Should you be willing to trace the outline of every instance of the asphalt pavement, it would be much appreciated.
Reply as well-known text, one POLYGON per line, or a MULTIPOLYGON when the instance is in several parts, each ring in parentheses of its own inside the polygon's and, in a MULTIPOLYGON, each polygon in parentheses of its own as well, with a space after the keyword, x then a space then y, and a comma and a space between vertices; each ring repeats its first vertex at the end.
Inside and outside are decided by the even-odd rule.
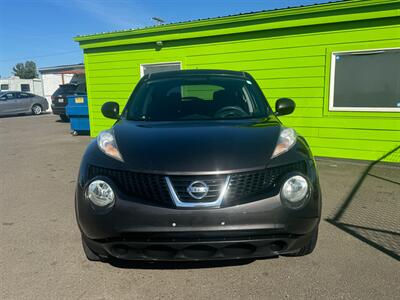
MULTIPOLYGON (((80 237, 74 214, 74 191, 80 159, 90 138, 85 136, 70 136, 68 123, 59 122, 55 116, 49 114, 40 116, 2 117, 0 123, 0 299, 245 299, 400 299, 400 165, 323 159, 317 161, 323 193, 323 217, 320 227, 320 234, 316 250, 310 255, 298 258, 284 257, 251 261, 202 263, 130 263, 112 264, 87 261, 82 251, 80 237)), ((400 155, 399 150, 390 155, 400 155)))

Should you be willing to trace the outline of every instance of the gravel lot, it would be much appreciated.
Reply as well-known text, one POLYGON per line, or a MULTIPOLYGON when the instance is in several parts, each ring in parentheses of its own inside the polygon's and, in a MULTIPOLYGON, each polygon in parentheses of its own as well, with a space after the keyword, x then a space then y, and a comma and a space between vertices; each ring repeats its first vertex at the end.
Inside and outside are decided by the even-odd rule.
POLYGON ((209 299, 242 298, 269 299, 400 299, 400 166, 377 164, 363 176, 368 164, 357 162, 345 162, 337 160, 319 160, 318 164, 323 192, 323 216, 317 248, 313 254, 302 258, 279 258, 231 263, 197 263, 142 264, 129 263, 114 265, 87 261, 81 249, 80 236, 75 220, 73 199, 75 182, 81 155, 89 141, 89 137, 74 137, 69 134, 69 124, 58 122, 56 117, 48 114, 37 117, 27 116, 0 118, 0 250, 0 299, 9 299, 209 299))

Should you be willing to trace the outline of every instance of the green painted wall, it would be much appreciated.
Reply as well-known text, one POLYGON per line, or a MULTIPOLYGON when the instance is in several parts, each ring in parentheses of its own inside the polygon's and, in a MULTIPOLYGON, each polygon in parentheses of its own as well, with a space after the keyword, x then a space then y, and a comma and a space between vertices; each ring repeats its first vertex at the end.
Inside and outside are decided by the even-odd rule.
MULTIPOLYGON (((90 113, 91 135, 95 136, 102 130, 111 126, 113 121, 102 117, 100 110, 105 101, 117 101, 123 106, 140 77, 140 64, 180 61, 183 69, 205 68, 238 70, 246 71, 253 75, 262 88, 271 106, 281 97, 292 97, 298 106, 293 114, 281 118, 285 125, 293 127, 308 140, 314 155, 355 159, 376 160, 400 145, 400 112, 333 112, 328 109, 331 52, 336 51, 388 48, 400 48, 400 1, 355 0, 338 3, 291 9, 185 23, 132 31, 76 37, 84 51, 90 113), (156 50, 155 41, 163 41, 163 47, 156 50)), ((385 158, 386 161, 400 162, 400 150, 385 158)))

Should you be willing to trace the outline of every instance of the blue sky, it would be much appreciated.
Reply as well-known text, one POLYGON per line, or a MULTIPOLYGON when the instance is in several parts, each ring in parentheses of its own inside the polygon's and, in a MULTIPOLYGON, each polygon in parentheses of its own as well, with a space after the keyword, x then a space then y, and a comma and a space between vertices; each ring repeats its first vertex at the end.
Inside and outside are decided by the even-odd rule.
POLYGON ((83 61, 82 51, 72 39, 75 35, 88 34, 141 27, 155 24, 150 18, 157 16, 168 22, 173 22, 220 16, 239 13, 310 4, 328 2, 328 0, 200 0, 2 0, 0 23, 0 77, 6 77, 11 75, 12 68, 16 63, 31 60, 35 61, 39 67, 79 63, 83 61))

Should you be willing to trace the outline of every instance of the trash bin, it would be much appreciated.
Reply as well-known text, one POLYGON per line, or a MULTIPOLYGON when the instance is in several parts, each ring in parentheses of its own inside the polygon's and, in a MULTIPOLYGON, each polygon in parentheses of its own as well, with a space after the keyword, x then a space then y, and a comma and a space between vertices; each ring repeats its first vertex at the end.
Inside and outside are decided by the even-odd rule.
POLYGON ((74 135, 85 135, 90 133, 89 117, 88 106, 87 96, 68 96, 68 104, 66 108, 66 113, 70 119, 71 133, 74 135))

